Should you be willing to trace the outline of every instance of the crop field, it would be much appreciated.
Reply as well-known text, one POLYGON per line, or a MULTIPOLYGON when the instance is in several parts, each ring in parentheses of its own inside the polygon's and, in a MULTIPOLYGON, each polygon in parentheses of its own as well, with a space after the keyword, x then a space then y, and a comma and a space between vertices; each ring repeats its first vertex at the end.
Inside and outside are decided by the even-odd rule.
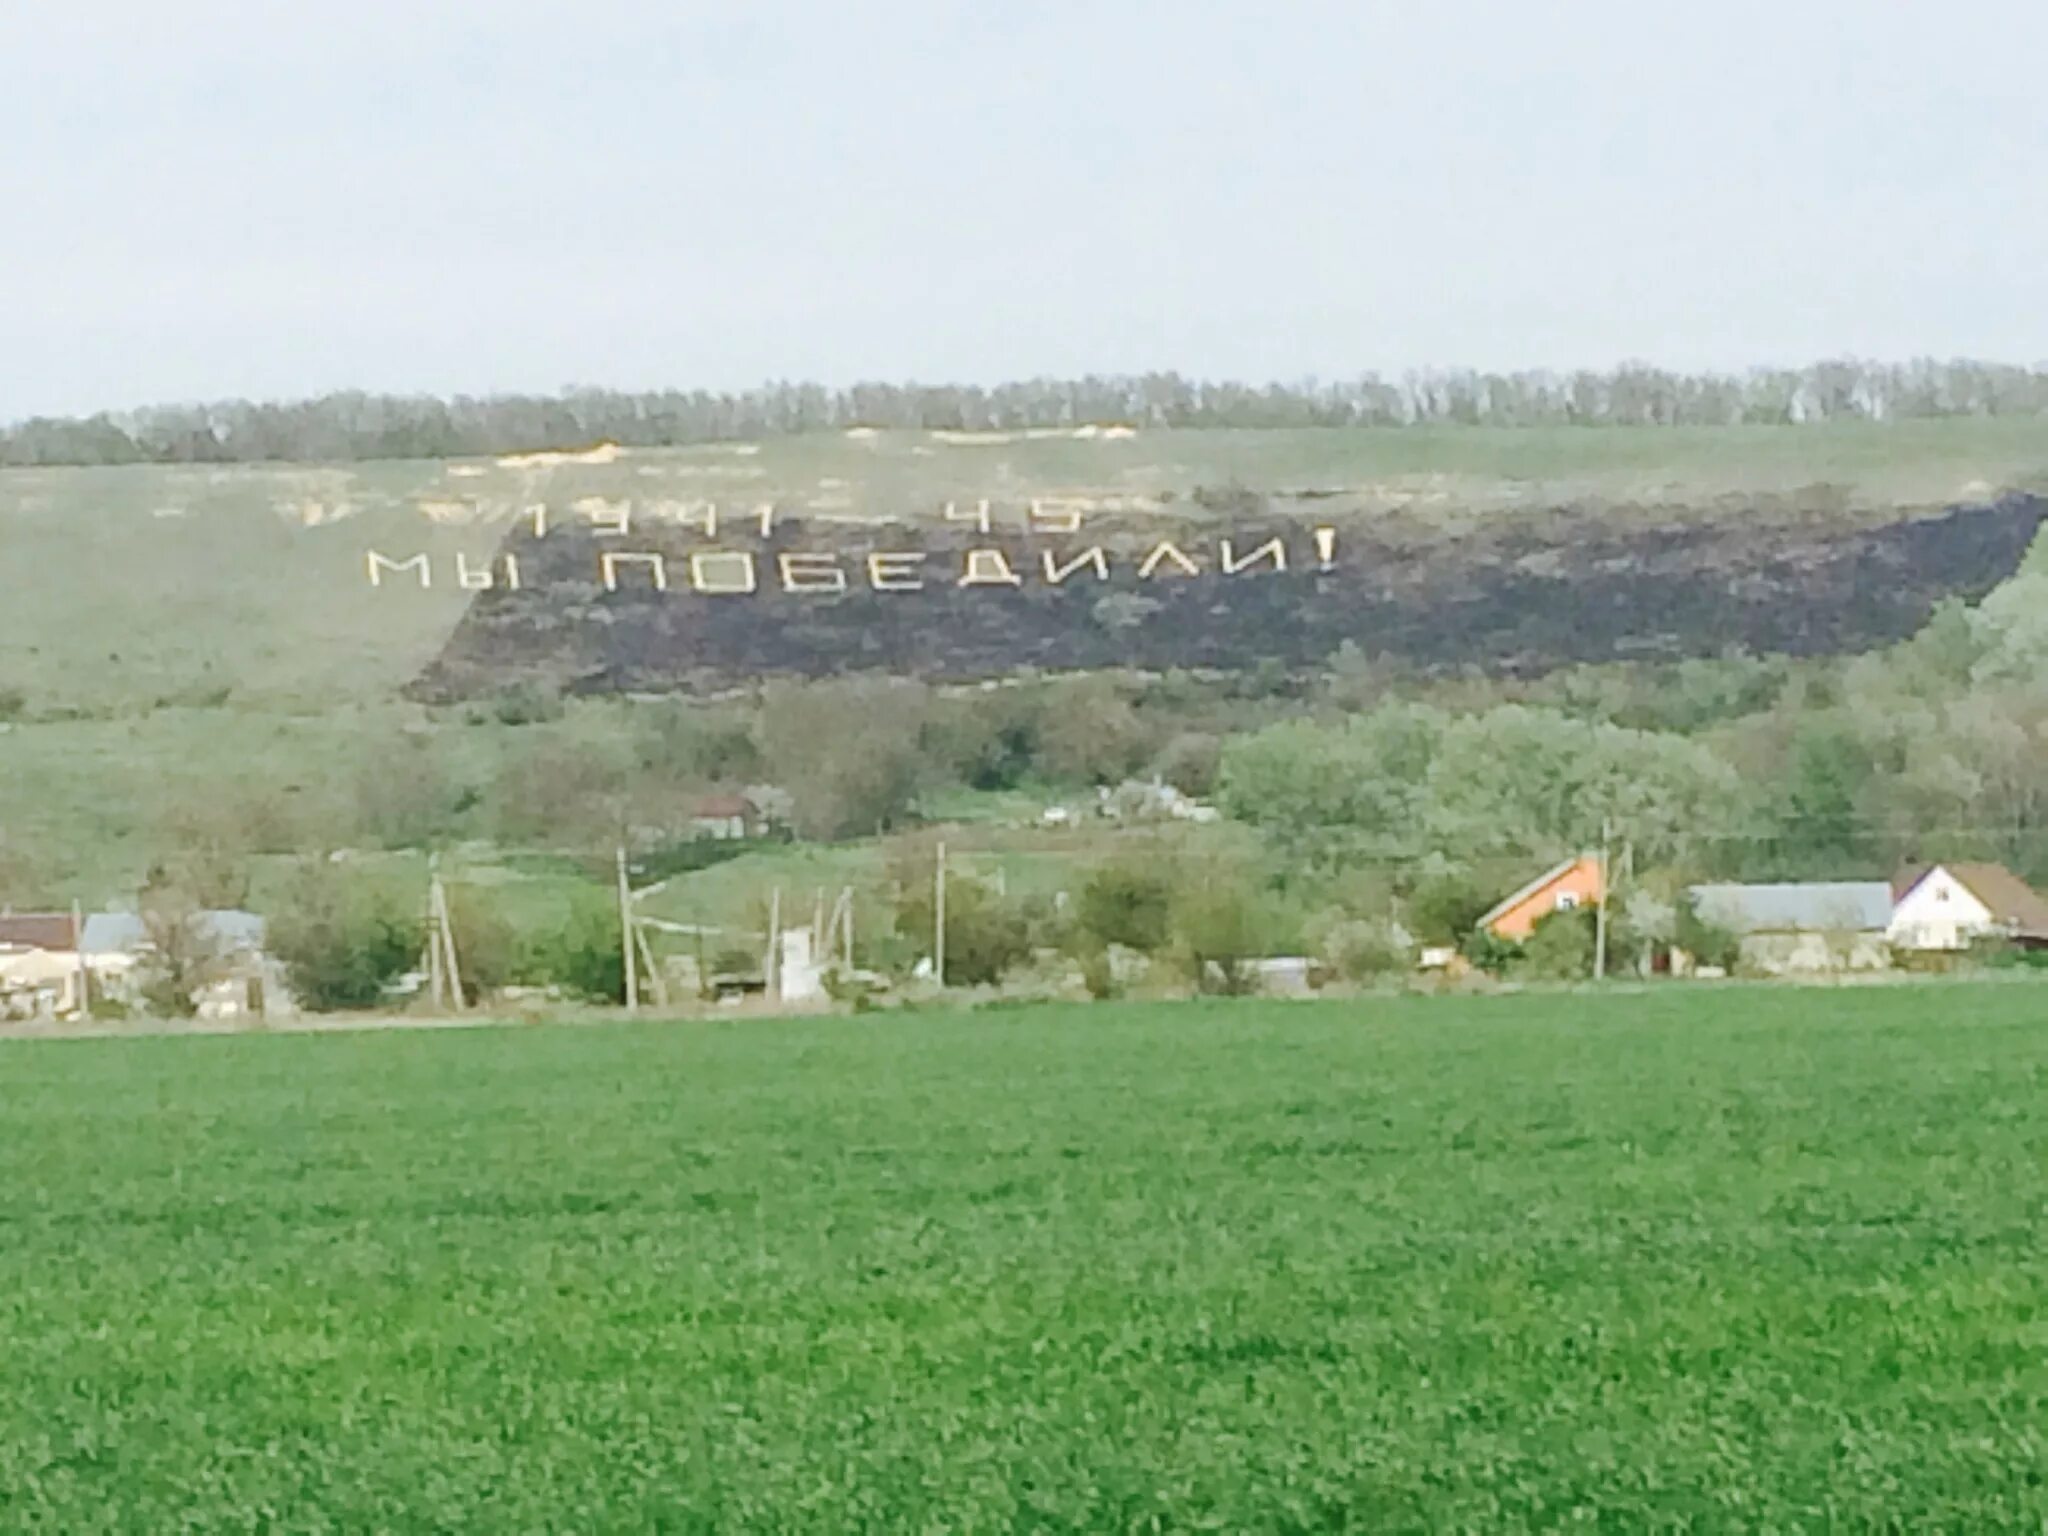
POLYGON ((806 1022, 80 1041, 0 1047, 0 1526, 63 1529, 1189 1530, 1896 1527, 2037 1530, 2048 1517, 2048 1003, 2023 985, 916 1013, 806 1022))

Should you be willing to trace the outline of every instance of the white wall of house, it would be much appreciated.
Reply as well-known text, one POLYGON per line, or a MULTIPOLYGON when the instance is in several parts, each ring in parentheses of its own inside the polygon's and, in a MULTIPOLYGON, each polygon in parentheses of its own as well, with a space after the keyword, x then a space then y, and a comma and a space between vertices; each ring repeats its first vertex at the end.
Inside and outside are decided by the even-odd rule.
POLYGON ((1892 964, 1891 948, 1883 932, 1799 932, 1749 934, 1740 940, 1740 963, 1743 971, 1762 976, 1814 976, 1885 970, 1892 964))
POLYGON ((1996 929, 1995 915, 1948 871, 1938 867, 1925 876, 1896 906, 1889 932, 1892 943, 1899 948, 1920 951, 1953 951, 1968 948, 1973 939, 1996 929))

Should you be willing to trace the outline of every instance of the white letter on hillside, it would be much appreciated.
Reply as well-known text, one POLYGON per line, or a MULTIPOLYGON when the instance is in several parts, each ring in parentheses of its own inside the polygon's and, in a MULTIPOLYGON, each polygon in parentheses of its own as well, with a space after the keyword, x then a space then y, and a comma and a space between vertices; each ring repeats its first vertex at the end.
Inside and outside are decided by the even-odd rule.
POLYGON ((592 525, 594 533, 600 536, 618 536, 628 534, 631 524, 631 505, 629 501, 595 497, 584 497, 573 503, 574 510, 586 517, 592 525))
POLYGON ((1263 545, 1249 552, 1241 559, 1234 559, 1233 542, 1227 538, 1220 541, 1220 564, 1223 575, 1237 575, 1255 563, 1265 559, 1274 571, 1283 571, 1287 569, 1285 549, 1282 538, 1276 536, 1263 545))
POLYGON ((793 593, 842 593, 848 589, 847 576, 836 555, 826 553, 782 553, 778 558, 783 590, 793 593))
POLYGON ((757 582, 754 558, 751 553, 739 551, 706 551, 690 555, 691 583, 694 589, 707 595, 746 595, 756 592, 757 582))
POLYGON ((654 590, 665 592, 668 588, 665 559, 659 553, 621 553, 605 552, 599 558, 602 580, 606 591, 620 591, 618 572, 622 563, 631 562, 644 564, 651 572, 654 590))
POLYGON ((959 511, 955 502, 949 500, 945 505, 943 516, 948 521, 970 521, 975 523, 978 532, 985 534, 990 533, 990 502, 984 498, 977 503, 974 510, 967 512, 959 511))
POLYGON ((1081 501, 1065 498, 1034 498, 1030 505, 1027 521, 1030 531, 1043 534, 1063 534, 1070 535, 1078 533, 1082 524, 1083 510, 1081 501))
POLYGON ((974 549, 966 552, 965 569, 957 584, 962 587, 984 585, 1021 586, 1021 578, 1011 566, 1005 553, 998 549, 974 549))
POLYGON ((1138 575, 1140 579, 1150 579, 1162 563, 1173 563, 1185 576, 1199 575, 1199 567, 1171 542, 1162 542, 1146 558, 1139 568, 1138 575))
POLYGON ((394 562, 374 550, 367 553, 367 567, 369 582, 374 587, 381 587, 383 572, 395 573, 417 569, 420 588, 427 589, 431 587, 431 576, 428 556, 423 553, 402 562, 394 562))
POLYGON ((1063 566, 1057 565, 1055 555, 1050 551, 1043 552, 1042 557, 1046 581, 1053 585, 1062 584, 1070 576, 1083 567, 1092 567, 1098 580, 1107 581, 1110 577, 1105 551, 1099 546, 1083 552, 1063 566))
POLYGON ((872 587, 878 591, 915 591, 923 589, 922 565, 926 558, 924 552, 891 552, 887 553, 871 553, 868 558, 869 577, 872 587))

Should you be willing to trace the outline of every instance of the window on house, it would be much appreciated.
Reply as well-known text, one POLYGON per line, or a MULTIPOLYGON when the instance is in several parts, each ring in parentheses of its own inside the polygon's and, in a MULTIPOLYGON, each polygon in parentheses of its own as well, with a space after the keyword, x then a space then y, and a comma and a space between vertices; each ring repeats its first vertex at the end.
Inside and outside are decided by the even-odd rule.
POLYGON ((1573 910, 1579 905, 1580 899, 1576 894, 1568 892, 1558 894, 1555 905, 1557 911, 1568 911, 1573 910))

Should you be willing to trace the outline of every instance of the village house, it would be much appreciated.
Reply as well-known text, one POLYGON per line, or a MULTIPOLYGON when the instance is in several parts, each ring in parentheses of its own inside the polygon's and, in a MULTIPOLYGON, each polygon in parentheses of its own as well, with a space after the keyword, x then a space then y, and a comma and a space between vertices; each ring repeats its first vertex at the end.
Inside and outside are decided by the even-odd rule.
MULTIPOLYGON (((291 1004, 282 966, 266 952, 266 925, 262 917, 244 911, 210 910, 193 914, 195 948, 203 954, 202 975, 190 999, 197 1017, 212 1019, 260 1018, 290 1012, 291 1004)), ((132 1006, 140 999, 157 953, 146 919, 133 912, 89 913, 84 922, 79 949, 97 994, 132 1006)))
POLYGON ((1597 905, 1603 900, 1605 887, 1601 859, 1595 854, 1582 854, 1558 864, 1504 898, 1478 920, 1478 927, 1507 942, 1522 943, 1531 937, 1539 921, 1555 912, 1575 910, 1582 905, 1597 905))
POLYGON ((64 1017, 78 1011, 81 1001, 79 946, 76 921, 70 913, 18 912, 0 912, 0 1018, 64 1017))
POLYGON ((1743 969, 1763 975, 1811 975, 1888 969, 1892 961, 1888 933, 1893 917, 1892 886, 1882 882, 1864 882, 1696 885, 1690 889, 1695 912, 1702 922, 1738 936, 1743 969))
POLYGON ((701 799, 691 808, 690 827, 694 837, 718 840, 743 840, 757 834, 760 825, 758 811, 750 800, 738 794, 714 794, 701 799))
POLYGON ((1895 904, 1889 930, 1890 943, 1902 952, 1959 952, 1982 940, 2001 940, 2027 948, 2048 949, 2048 901, 2007 868, 1992 863, 1953 863, 1908 868, 1894 882, 1895 904))

